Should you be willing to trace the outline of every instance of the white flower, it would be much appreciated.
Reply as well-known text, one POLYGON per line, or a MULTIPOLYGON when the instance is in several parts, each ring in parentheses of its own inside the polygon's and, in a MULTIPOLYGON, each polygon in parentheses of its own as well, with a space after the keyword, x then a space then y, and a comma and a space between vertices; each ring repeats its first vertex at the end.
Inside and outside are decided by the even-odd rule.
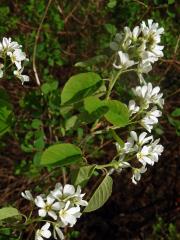
POLYGON ((159 58, 164 56, 163 52, 162 51, 164 48, 164 46, 156 45, 154 47, 153 45, 150 49, 151 53, 152 53, 156 56, 155 57, 159 58))
POLYGON ((0 78, 4 77, 3 76, 3 72, 0 68, 0 78))
POLYGON ((126 143, 125 143, 123 147, 121 147, 119 143, 116 142, 115 145, 116 143, 116 147, 118 154, 119 152, 120 160, 123 160, 126 154, 133 152, 134 152, 135 148, 134 150, 134 141, 130 138, 129 137, 126 143))
POLYGON ((132 33, 132 37, 133 41, 137 41, 138 37, 139 36, 141 32, 141 28, 138 26, 137 26, 133 29, 132 33))
POLYGON ((71 205, 75 205, 77 206, 81 205, 82 206, 86 206, 88 205, 87 201, 83 200, 82 198, 83 198, 85 194, 81 194, 81 188, 82 187, 78 186, 76 191, 74 187, 75 186, 68 184, 66 184, 63 189, 62 185, 59 182, 55 187, 55 188, 51 193, 54 198, 61 202, 65 202, 70 201, 71 205))
POLYGON ((23 192, 22 191, 21 196, 27 200, 32 201, 34 201, 34 199, 30 191, 29 190, 25 190, 25 192, 23 192))
POLYGON ((158 162, 158 159, 160 155, 161 155, 164 150, 164 147, 160 144, 159 143, 160 139, 159 139, 155 140, 155 141, 151 143, 152 150, 151 154, 151 158, 152 158, 154 162, 158 162))
POLYGON ((123 155, 121 155, 119 159, 118 164, 116 168, 112 168, 109 173, 110 174, 112 174, 115 170, 119 173, 121 173, 122 170, 127 168, 131 167, 131 164, 128 162, 124 160, 125 156, 125 154, 123 155))
POLYGON ((35 240, 44 240, 45 237, 47 239, 51 237, 51 233, 49 229, 50 225, 51 224, 47 222, 45 225, 43 225, 41 229, 39 229, 36 231, 35 240))
POLYGON ((139 148, 140 150, 142 146, 150 141, 154 140, 152 136, 145 137, 147 136, 147 133, 145 132, 142 133, 138 136, 136 132, 135 131, 131 131, 126 143, 125 143, 123 147, 122 147, 117 143, 116 142, 116 147, 122 161, 123 157, 125 154, 129 154, 133 153, 138 152, 139 148))
POLYGON ((135 131, 131 131, 126 143, 125 143, 123 147, 122 147, 117 143, 116 142, 116 147, 118 152, 120 155, 121 159, 123 159, 123 157, 125 154, 129 154, 138 152, 139 148, 140 150, 142 146, 150 141, 154 140, 152 136, 145 137, 147 136, 147 133, 145 132, 142 133, 138 136, 136 132, 135 131))
POLYGON ((130 135, 130 136, 127 141, 124 145, 124 147, 121 147, 117 142, 116 144, 117 150, 120 155, 120 161, 119 159, 120 167, 121 168, 132 167, 129 163, 124 160, 126 155, 127 154, 131 154, 130 156, 134 157, 136 155, 137 158, 140 163, 142 163, 142 167, 140 168, 133 168, 133 172, 132 181, 135 184, 139 181, 141 177, 141 173, 143 173, 147 170, 146 168, 146 164, 152 165, 156 162, 158 162, 158 159, 161 154, 162 153, 164 148, 160 143, 159 145, 159 139, 153 141, 153 136, 147 136, 147 132, 143 132, 138 136, 136 132, 131 130, 130 135))
POLYGON ((57 199, 62 201, 63 200, 68 197, 74 194, 75 193, 75 189, 73 185, 67 184, 64 186, 64 189, 61 183, 57 183, 55 186, 55 189, 52 191, 51 192, 52 196, 57 199))
POLYGON ((122 169, 131 167, 131 166, 129 162, 120 160, 119 163, 119 168, 122 169))
POLYGON ((70 201, 68 201, 65 206, 65 208, 61 209, 59 212, 59 216, 62 222, 66 225, 70 224, 71 228, 76 222, 78 217, 79 218, 81 216, 80 209, 80 207, 70 207, 70 201))
POLYGON ((138 86, 134 89, 132 89, 133 92, 135 96, 140 97, 142 101, 144 106, 144 108, 148 108, 151 103, 159 105, 159 107, 161 107, 162 108, 164 103, 164 99, 162 98, 163 94, 164 93, 160 93, 159 94, 160 90, 159 86, 153 87, 151 83, 149 83, 142 86, 138 86))
POLYGON ((152 69, 151 63, 148 61, 142 61, 144 62, 140 62, 137 66, 137 73, 141 84, 144 83, 142 84, 146 84, 145 79, 144 81, 143 73, 147 74, 147 73, 151 71, 152 69))
POLYGON ((120 69, 126 69, 135 64, 135 63, 134 61, 129 59, 129 55, 126 53, 121 52, 123 51, 118 51, 119 60, 118 58, 119 65, 117 65, 114 61, 113 65, 115 68, 120 69))
POLYGON ((88 204, 88 202, 84 200, 83 199, 83 198, 85 194, 81 194, 81 188, 82 187, 78 186, 76 191, 73 197, 71 199, 70 197, 71 205, 73 202, 74 205, 79 206, 87 206, 88 204))
POLYGON ((155 122, 151 121, 152 120, 147 117, 144 117, 141 121, 140 123, 147 131, 151 133, 151 132, 153 128, 154 123, 155 122))
POLYGON ((138 64, 138 73, 147 73, 151 71, 152 69, 151 63, 147 61, 146 62, 142 62, 138 64))
POLYGON ((46 203, 45 200, 41 197, 43 196, 38 196, 35 198, 35 202, 36 206, 37 206, 41 209, 38 212, 39 216, 44 217, 47 215, 48 215, 54 219, 55 220, 57 220, 57 216, 55 211, 59 211, 62 207, 62 204, 59 202, 55 202, 54 204, 55 199, 50 195, 48 195, 46 199, 46 203))
POLYGON ((134 100, 130 100, 129 102, 129 106, 128 106, 130 114, 130 116, 134 114, 135 113, 137 113, 140 109, 140 107, 136 105, 136 104, 134 100))
POLYGON ((151 131, 153 127, 153 125, 158 123, 158 116, 159 118, 162 114, 162 112, 156 109, 158 108, 155 107, 150 110, 152 111, 147 112, 145 117, 141 120, 140 124, 149 132, 151 132, 151 131))
POLYGON ((162 153, 164 149, 162 145, 160 144, 158 144, 160 139, 159 139, 155 140, 156 141, 150 143, 149 145, 143 146, 143 148, 137 153, 137 157, 139 161, 140 162, 145 166, 146 164, 153 165, 154 165, 155 162, 158 162, 159 155, 161 155, 161 153, 162 153))
POLYGON ((137 158, 139 161, 140 162, 145 166, 146 164, 153 165, 154 163, 154 162, 151 158, 151 153, 152 149, 151 146, 143 146, 140 152, 137 153, 137 158))
POLYGON ((136 150, 137 148, 137 147, 141 147, 142 146, 148 142, 154 139, 153 138, 152 136, 145 137, 148 135, 146 134, 148 133, 144 132, 139 135, 139 137, 138 137, 136 132, 135 131, 131 131, 130 134, 129 141, 134 142, 137 144, 137 145, 136 150))
POLYGON ((23 67, 22 69, 18 70, 16 70, 13 72, 16 77, 21 80, 22 84, 24 84, 24 82, 28 82, 29 80, 29 76, 25 75, 22 74, 22 73, 24 69, 23 67))
POLYGON ((153 20, 149 19, 147 24, 143 21, 140 26, 136 26, 132 31, 129 27, 124 27, 124 32, 116 34, 114 41, 110 43, 110 48, 118 53, 119 57, 113 64, 114 67, 118 69, 124 68, 125 69, 139 62, 138 73, 141 82, 145 82, 143 78, 142 73, 148 73, 152 68, 150 63, 153 63, 158 60, 158 58, 163 56, 163 51, 164 46, 158 45, 161 39, 161 35, 164 31, 164 29, 159 27, 158 23, 153 23, 153 20))
POLYGON ((148 41, 152 44, 156 44, 160 42, 161 33, 162 35, 164 32, 164 28, 159 28, 158 29, 159 25, 158 23, 153 23, 153 20, 151 19, 148 20, 148 25, 143 21, 141 24, 141 28, 143 35, 146 39, 148 41))
POLYGON ((3 72, 2 67, 3 69, 4 65, 0 63, 0 78, 4 77, 3 76, 3 72))
MULTIPOLYGON (((145 132, 142 133, 138 136, 136 132, 135 131, 131 131, 130 134, 130 136, 122 149, 123 150, 122 153, 125 154, 132 153, 136 153, 137 158, 143 165, 150 164, 148 165, 153 165, 155 164, 153 163, 158 161, 158 156, 161 155, 161 154, 163 150, 163 146, 159 144, 159 139, 153 142, 153 136, 147 136, 147 133, 145 132)), ((118 148, 120 150, 121 150, 119 146, 118 148)))
POLYGON ((132 33, 129 27, 125 26, 127 27, 124 27, 125 39, 132 38, 132 33))
POLYGON ((12 52, 17 49, 20 49, 22 46, 18 44, 18 43, 14 41, 12 43, 11 38, 6 38, 4 37, 1 44, 1 41, 0 44, 0 52, 4 52, 7 53, 12 52))
POLYGON ((63 189, 63 186, 60 184, 62 183, 57 183, 54 190, 52 192, 51 190, 51 195, 57 200, 61 202, 67 202, 70 197, 71 199, 72 195, 73 197, 75 193, 75 189, 73 185, 67 184, 66 184, 63 189))
POLYGON ((17 49, 13 52, 8 52, 7 55, 11 58, 12 64, 13 62, 16 66, 19 71, 21 68, 21 62, 28 59, 26 59, 26 54, 24 52, 23 53, 21 49, 17 49))
POLYGON ((59 223, 57 223, 54 227, 53 231, 53 235, 54 239, 59 239, 63 240, 65 238, 63 233, 61 229, 59 228, 63 226, 65 226, 59 223))
POLYGON ((124 27, 124 38, 122 44, 122 49, 126 51, 128 50, 130 45, 131 45, 132 41, 132 33, 129 27, 124 27))
POLYGON ((159 27, 158 23, 153 23, 153 20, 149 19, 148 21, 148 25, 143 21, 141 25, 141 28, 143 36, 144 41, 146 48, 144 52, 142 52, 141 56, 143 61, 148 61, 153 63, 158 60, 158 58, 163 56, 163 52, 162 51, 164 47, 157 44, 160 43, 161 38, 161 34, 164 32, 164 28, 157 28, 159 27))
POLYGON ((133 183, 136 184, 137 184, 137 181, 140 181, 141 177, 141 174, 147 171, 147 168, 144 166, 142 166, 142 167, 138 169, 139 168, 133 168, 133 176, 131 178, 133 183))
POLYGON ((157 45, 153 45, 148 51, 145 51, 141 53, 142 62, 145 63, 145 62, 149 62, 153 63, 157 61, 159 60, 157 59, 164 56, 162 55, 164 55, 162 51, 164 47, 164 46, 157 45))

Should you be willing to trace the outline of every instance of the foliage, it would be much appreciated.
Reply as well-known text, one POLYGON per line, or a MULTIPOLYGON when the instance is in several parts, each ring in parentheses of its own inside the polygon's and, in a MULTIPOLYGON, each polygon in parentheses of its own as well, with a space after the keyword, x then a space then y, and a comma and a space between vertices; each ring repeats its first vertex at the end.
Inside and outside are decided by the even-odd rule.
POLYGON ((168 120, 171 125, 175 128, 176 132, 177 135, 180 136, 180 120, 177 119, 180 117, 180 108, 176 108, 171 114, 172 115, 168 116, 168 120))
POLYGON ((152 237, 158 240, 164 239, 171 240, 178 240, 180 236, 179 235, 176 228, 175 224, 171 223, 166 223, 163 218, 159 217, 156 222, 153 226, 153 235, 152 237))

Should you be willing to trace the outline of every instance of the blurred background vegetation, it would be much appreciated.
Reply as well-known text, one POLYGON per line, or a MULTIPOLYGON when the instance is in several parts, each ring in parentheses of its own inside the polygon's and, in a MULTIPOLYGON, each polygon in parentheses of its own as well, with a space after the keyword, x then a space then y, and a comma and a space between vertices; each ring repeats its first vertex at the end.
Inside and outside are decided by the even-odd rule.
MULTIPOLYGON (((152 19, 166 30, 161 44, 165 46, 164 53, 164 58, 157 63, 149 79, 156 84, 161 86, 166 100, 164 115, 160 125, 156 129, 156 134, 162 137, 162 142, 166 150, 165 155, 138 187, 130 186, 129 180, 124 180, 124 177, 118 176, 112 199, 99 211, 83 217, 77 228, 82 230, 80 235, 75 231, 69 235, 69 239, 166 239, 171 240, 180 239, 178 232, 178 206, 179 202, 178 193, 179 187, 177 169, 177 164, 179 153, 179 142, 180 128, 179 89, 180 85, 178 76, 180 68, 179 49, 179 28, 180 6, 177 0, 72 0, 0 0, 0 37, 10 37, 23 45, 24 50, 30 59, 30 63, 26 67, 27 73, 30 77, 31 81, 22 88, 17 80, 10 78, 2 81, 0 91, 4 94, 3 89, 7 90, 9 97, 5 96, 11 104, 14 112, 6 118, 8 126, 1 136, 0 151, 0 160, 2 166, 0 177, 2 185, 1 194, 6 193, 0 201, 0 205, 14 200, 18 206, 22 204, 15 195, 23 189, 33 186, 33 181, 40 179, 35 189, 38 193, 43 185, 41 180, 46 179, 47 185, 56 180, 59 173, 55 172, 53 176, 39 167, 38 163, 41 152, 47 144, 53 143, 66 136, 72 136, 71 122, 63 119, 58 107, 60 100, 60 89, 71 75, 77 72, 92 69, 101 73, 101 66, 85 66, 78 68, 73 65, 80 61, 85 61, 94 56, 102 55, 109 52, 109 44, 116 33, 121 31, 125 25, 132 28, 143 20, 152 19), (36 67, 42 86, 37 86, 32 68, 33 62, 33 55, 36 60, 36 67), (40 24, 47 9, 48 10, 42 25, 40 24), (37 32, 40 29, 36 45, 37 32), (64 122, 60 127, 59 121, 64 122)), ((128 76, 129 86, 125 84, 115 86, 117 91, 122 97, 126 89, 130 88, 133 81, 132 76, 128 76)), ((0 235, 0 240, 5 240, 10 233, 8 229, 0 235)), ((80 138, 84 136, 80 127, 74 135, 80 138)), ((91 141, 88 145, 92 148, 91 141)))

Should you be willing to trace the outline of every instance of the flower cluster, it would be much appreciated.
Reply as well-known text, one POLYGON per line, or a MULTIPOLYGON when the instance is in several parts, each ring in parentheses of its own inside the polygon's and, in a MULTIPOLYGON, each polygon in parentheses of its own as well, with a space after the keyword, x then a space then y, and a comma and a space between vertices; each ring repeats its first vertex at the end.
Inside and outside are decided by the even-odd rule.
POLYGON ((7 69, 12 66, 15 66, 15 71, 14 69, 13 73, 17 78, 21 80, 22 84, 29 81, 29 77, 28 76, 23 74, 24 66, 24 62, 29 60, 26 58, 26 54, 21 50, 22 46, 17 43, 18 42, 12 41, 11 42, 11 38, 6 38, 4 37, 2 41, 1 43, 0 41, 0 60, 2 60, 2 63, 0 63, 0 78, 2 78, 6 69, 7 69))
POLYGON ((43 194, 38 196, 34 198, 33 197, 30 191, 26 191, 21 194, 24 198, 28 200, 33 202, 39 209, 37 214, 44 219, 42 220, 47 222, 42 228, 37 230, 36 233, 35 240, 43 240, 43 237, 47 239, 51 237, 50 225, 53 229, 53 235, 54 239, 64 239, 63 233, 61 229, 67 226, 73 227, 78 219, 82 215, 80 206, 86 206, 88 205, 87 201, 83 200, 84 194, 82 194, 80 186, 78 186, 76 190, 73 185, 66 184, 64 187, 59 183, 57 183, 54 190, 50 192, 47 196, 43 194), (48 218, 51 218, 51 221, 48 221, 48 218))
MULTIPOLYGON (((119 163, 120 170, 127 167, 131 167, 133 171, 132 181, 135 185, 140 179, 142 174, 147 170, 146 165, 154 165, 154 163, 158 161, 159 154, 160 156, 163 151, 163 146, 159 144, 159 139, 154 141, 152 136, 146 137, 148 133, 142 132, 138 137, 136 132, 130 131, 130 136, 126 142, 123 147, 116 143, 117 150, 120 157, 119 163), (132 167, 128 161, 136 157, 138 162, 142 164, 141 168, 136 168, 132 167)), ((137 98, 138 104, 133 100, 129 100, 129 110, 132 121, 135 119, 135 122, 139 124, 144 128, 151 134, 154 125, 158 123, 158 118, 162 115, 161 111, 157 109, 157 106, 162 108, 165 100, 161 97, 164 95, 160 93, 160 89, 158 86, 153 88, 152 84, 148 83, 141 86, 137 86, 136 88, 132 89, 135 96, 137 98)))
POLYGON ((162 114, 162 112, 156 108, 158 107, 162 108, 164 103, 163 94, 158 92, 160 92, 160 88, 157 86, 153 88, 152 84, 150 83, 149 83, 142 86, 138 86, 132 90, 134 94, 137 99, 139 106, 137 106, 135 101, 134 100, 130 100, 129 105, 129 109, 131 116, 135 114, 140 116, 138 120, 142 127, 143 127, 149 132, 153 131, 152 130, 154 125, 158 123, 158 119, 162 114))
MULTIPOLYGON (((148 132, 143 132, 138 136, 136 132, 130 131, 130 136, 127 141, 122 148, 117 142, 116 145, 119 157, 120 157, 119 164, 120 169, 131 167, 133 171, 132 181, 135 185, 140 179, 142 174, 147 170, 146 165, 154 165, 154 163, 158 161, 158 157, 160 156, 163 151, 163 146, 159 144, 159 139, 153 141, 153 136, 146 137, 148 132), (135 158, 143 165, 139 168, 135 168, 127 161, 135 158)), ((129 100, 129 110, 132 121, 135 119, 135 122, 139 124, 144 128, 151 134, 154 125, 158 123, 158 118, 162 115, 161 111, 157 109, 157 106, 162 108, 165 100, 161 97, 164 95, 160 93, 160 89, 158 86, 153 88, 151 82, 142 86, 137 86, 136 88, 132 89, 135 96, 137 98, 138 104, 133 100, 129 100)))
POLYGON ((164 31, 164 29, 159 27, 158 23, 153 23, 153 20, 149 19, 147 24, 143 21, 140 25, 135 27, 132 31, 127 26, 122 33, 117 33, 113 42, 109 43, 112 50, 116 51, 116 57, 113 66, 117 69, 122 69, 124 70, 134 65, 136 67, 136 71, 139 77, 141 83, 145 83, 143 76, 144 73, 148 73, 152 68, 152 63, 156 62, 159 58, 164 56, 162 51, 164 47, 159 44, 161 40, 161 35, 164 31))
POLYGON ((141 173, 143 173, 147 170, 146 166, 148 165, 152 165, 152 167, 156 161, 157 163, 159 157, 163 151, 163 147, 159 142, 160 139, 155 140, 154 141, 153 136, 147 136, 147 132, 143 132, 138 136, 136 132, 131 130, 130 135, 130 136, 122 148, 118 143, 116 143, 118 154, 119 152, 121 166, 119 167, 123 168, 128 167, 132 167, 133 171, 132 182, 136 184, 140 179, 141 177, 141 173), (130 159, 135 158, 135 156, 138 161, 138 162, 142 164, 140 168, 133 168, 128 161, 130 159), (123 163, 125 165, 122 165, 122 161, 123 163))
MULTIPOLYGON (((116 69, 125 70, 133 65, 133 70, 137 72, 141 84, 132 89, 136 102, 133 98, 129 102, 129 111, 132 123, 139 124, 151 134, 154 125, 158 123, 158 118, 163 114, 158 108, 162 109, 164 104, 163 94, 160 91, 160 86, 153 87, 151 83, 146 83, 143 76, 144 73, 148 73, 152 68, 152 63, 158 60, 158 58, 163 56, 163 51, 162 53, 163 46, 159 45, 161 39, 161 35, 164 31, 164 28, 159 28, 158 23, 153 23, 153 20, 148 20, 148 25, 143 21, 140 25, 135 27, 132 31, 127 27, 124 28, 124 32, 116 34, 115 39, 110 45, 111 48, 116 51, 116 58, 113 65, 116 69)), ((124 168, 131 167, 133 171, 132 182, 136 184, 140 180, 141 176, 147 169, 146 165, 154 165, 163 151, 163 146, 159 144, 159 139, 153 141, 153 136, 146 137, 148 133, 144 132, 140 133, 139 138, 136 132, 131 131, 130 136, 127 141, 123 146, 116 143, 119 158, 119 169, 121 170, 124 168), (141 165, 141 168, 132 167, 128 160, 136 158, 141 165)))

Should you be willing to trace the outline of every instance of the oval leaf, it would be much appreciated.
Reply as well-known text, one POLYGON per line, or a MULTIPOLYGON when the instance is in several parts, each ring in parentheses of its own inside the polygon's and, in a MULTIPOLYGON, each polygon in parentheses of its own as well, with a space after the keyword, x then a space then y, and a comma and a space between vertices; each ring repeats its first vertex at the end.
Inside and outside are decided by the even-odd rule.
POLYGON ((86 121, 84 122, 93 122, 100 118, 106 114, 108 110, 108 107, 107 107, 105 102, 100 100, 97 96, 91 96, 84 99, 84 109, 87 111, 82 114, 85 117, 82 119, 86 121))
POLYGON ((19 211, 15 208, 11 207, 3 207, 5 208, 1 208, 0 211, 0 221, 5 219, 15 217, 20 216, 20 215, 19 211))
POLYGON ((61 104, 67 104, 74 103, 83 99, 83 98, 88 96, 95 92, 97 90, 98 90, 102 83, 101 77, 97 74, 92 72, 87 72, 89 73, 81 73, 73 76, 68 80, 63 89, 61 96, 61 104))
POLYGON ((91 96, 84 99, 84 107, 86 111, 90 114, 98 109, 98 108, 106 106, 104 105, 106 104, 102 101, 96 96, 91 96))
POLYGON ((180 115, 180 108, 177 108, 170 114, 174 117, 179 117, 180 115))
POLYGON ((88 166, 84 166, 79 168, 74 182, 74 185, 82 185, 87 182, 92 175, 96 167, 96 165, 92 165, 88 166))
POLYGON ((40 164, 43 165, 49 165, 58 163, 58 165, 65 165, 73 163, 77 161, 82 160, 82 154, 80 149, 72 144, 66 143, 62 144, 58 144, 51 146, 44 151, 42 155, 40 164))
POLYGON ((105 115, 105 117, 108 121, 114 125, 119 127, 123 127, 127 125, 129 121, 129 114, 128 107, 124 104, 119 101, 115 100, 110 100, 106 101, 106 103, 107 107, 108 105, 109 110, 105 115))
POLYGON ((112 178, 108 175, 106 175, 106 176, 101 183, 94 193, 90 200, 88 205, 84 210, 84 212, 90 212, 95 210, 103 206, 110 196, 112 192, 112 188, 113 182, 112 178))

